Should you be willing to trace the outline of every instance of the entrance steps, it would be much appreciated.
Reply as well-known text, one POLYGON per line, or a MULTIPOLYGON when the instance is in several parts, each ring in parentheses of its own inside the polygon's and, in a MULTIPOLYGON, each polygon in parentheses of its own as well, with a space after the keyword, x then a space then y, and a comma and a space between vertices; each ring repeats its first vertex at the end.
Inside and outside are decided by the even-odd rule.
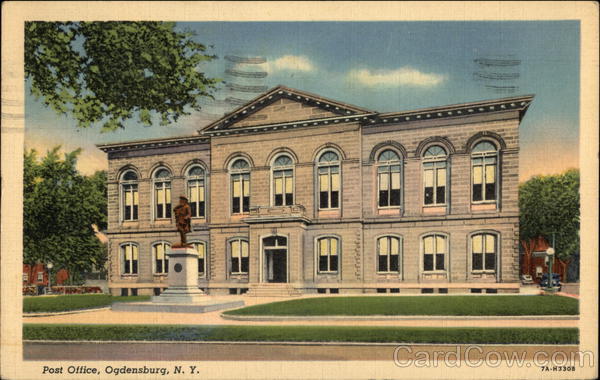
POLYGON ((301 296, 302 294, 299 290, 295 289, 291 284, 283 283, 263 283, 259 284, 251 285, 247 293, 248 296, 261 297, 280 297, 301 296))

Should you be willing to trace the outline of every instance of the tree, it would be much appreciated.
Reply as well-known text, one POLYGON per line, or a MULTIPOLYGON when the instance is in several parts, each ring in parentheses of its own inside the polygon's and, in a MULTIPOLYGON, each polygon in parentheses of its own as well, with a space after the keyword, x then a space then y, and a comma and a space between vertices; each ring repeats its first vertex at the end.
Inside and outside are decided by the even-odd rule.
POLYGON ((161 126, 177 121, 180 116, 190 114, 190 110, 200 110, 200 98, 212 96, 217 80, 206 77, 199 69, 199 64, 212 60, 216 56, 205 54, 206 46, 191 39, 196 34, 189 32, 177 32, 173 22, 26 22, 25 27, 25 77, 31 81, 31 93, 59 114, 70 115, 76 120, 78 127, 83 128, 102 123, 102 131, 110 131, 125 127, 123 122, 136 116, 143 125, 151 126, 155 118, 159 118, 161 126))
POLYGON ((554 247, 559 258, 568 261, 573 254, 579 251, 580 205, 579 188, 580 178, 578 169, 570 169, 560 175, 536 176, 521 184, 519 190, 520 226, 520 239, 526 250, 528 242, 540 236, 544 237, 548 242, 552 243, 552 234, 555 233, 556 246, 554 247))
POLYGON ((24 263, 29 264, 52 262, 57 269, 68 269, 70 283, 77 280, 80 274, 103 266, 106 260, 106 247, 95 237, 92 224, 98 225, 101 229, 106 227, 107 216, 106 195, 106 173, 100 170, 91 176, 83 176, 76 171, 76 161, 81 149, 65 154, 64 159, 60 159, 59 154, 60 147, 55 147, 40 159, 34 149, 25 152, 24 182, 24 263))

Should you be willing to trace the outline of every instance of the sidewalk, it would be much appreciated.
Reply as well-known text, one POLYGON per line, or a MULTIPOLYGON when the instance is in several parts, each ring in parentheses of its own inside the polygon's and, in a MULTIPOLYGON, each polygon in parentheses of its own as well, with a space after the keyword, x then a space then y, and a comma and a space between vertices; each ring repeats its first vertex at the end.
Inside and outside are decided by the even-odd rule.
MULTIPOLYGON (((320 321, 303 320, 281 321, 246 321, 225 319, 220 316, 223 311, 217 311, 199 314, 182 313, 120 312, 104 309, 80 313, 38 317, 24 316, 23 323, 79 324, 164 324, 187 325, 297 325, 344 326, 374 326, 423 327, 555 327, 578 327, 578 320, 544 320, 540 319, 522 320, 517 320, 499 317, 494 319, 470 320, 460 320, 455 317, 418 320, 326 320, 324 316, 320 321)), ((271 297, 242 297, 247 306, 299 298, 271 297)))

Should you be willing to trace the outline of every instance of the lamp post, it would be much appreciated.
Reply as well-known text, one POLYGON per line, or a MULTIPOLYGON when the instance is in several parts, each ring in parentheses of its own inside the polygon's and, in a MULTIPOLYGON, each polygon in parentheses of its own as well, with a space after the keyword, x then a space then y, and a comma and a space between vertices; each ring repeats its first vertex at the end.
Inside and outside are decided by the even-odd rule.
POLYGON ((53 268, 53 264, 52 262, 48 262, 47 264, 48 274, 48 290, 47 294, 52 294, 51 285, 51 269, 53 268))
POLYGON ((554 290, 553 283, 553 276, 552 269, 555 251, 553 247, 549 247, 546 251, 548 262, 548 276, 547 291, 551 291, 550 292, 554 290))

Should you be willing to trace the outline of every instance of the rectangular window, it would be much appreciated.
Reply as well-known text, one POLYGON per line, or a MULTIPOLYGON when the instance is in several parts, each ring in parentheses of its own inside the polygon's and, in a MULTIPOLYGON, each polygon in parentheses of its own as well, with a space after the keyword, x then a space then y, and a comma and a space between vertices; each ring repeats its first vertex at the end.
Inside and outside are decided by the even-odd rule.
POLYGON ((42 272, 38 272, 37 275, 37 282, 43 282, 44 280, 44 273, 42 272))
POLYGON ((338 271, 338 240, 335 238, 323 238, 318 240, 319 264, 319 272, 328 273, 333 273, 338 271))
POLYGON ((234 174, 231 176, 232 180, 232 214, 244 213, 249 212, 250 204, 250 174, 234 174))
POLYGON ((123 220, 127 221, 134 220, 138 220, 138 206, 139 202, 138 197, 138 184, 124 184, 123 187, 124 198, 123 203, 123 220))
POLYGON ((235 240, 230 243, 231 251, 231 268, 230 272, 233 274, 248 273, 249 267, 249 249, 248 242, 244 240, 235 240))
POLYGON ((431 235, 423 238, 423 271, 445 271, 446 269, 445 265, 446 249, 446 237, 439 235, 431 235))
POLYGON ((400 240, 395 237, 382 237, 378 239, 378 272, 399 272, 400 240))
POLYGON ((471 240, 472 260, 472 269, 475 271, 479 271, 483 270, 488 271, 495 271, 496 267, 496 236, 492 234, 478 234, 472 236, 471 240))
POLYGON ((137 274, 138 268, 138 249, 137 245, 129 244, 125 244, 127 245, 122 246, 123 268, 123 274, 137 274))
POLYGON ((293 170, 279 170, 273 172, 274 198, 274 206, 293 205, 293 170))
POLYGON ((170 182, 156 182, 155 185, 156 219, 167 219, 171 218, 171 195, 170 182))

